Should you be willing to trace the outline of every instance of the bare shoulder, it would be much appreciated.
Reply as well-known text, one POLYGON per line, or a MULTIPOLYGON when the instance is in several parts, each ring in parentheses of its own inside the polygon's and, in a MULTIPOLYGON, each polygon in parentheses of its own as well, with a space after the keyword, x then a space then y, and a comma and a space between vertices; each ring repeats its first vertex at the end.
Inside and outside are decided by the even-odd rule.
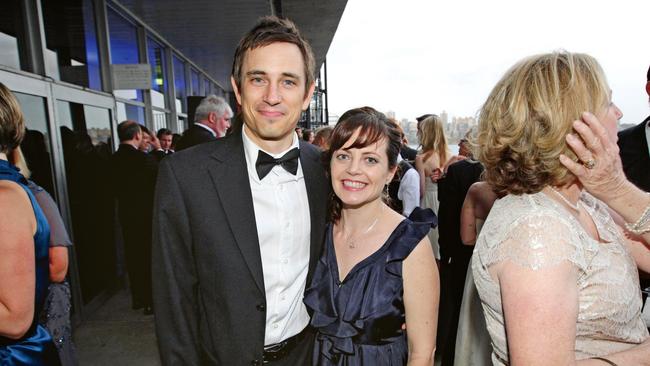
POLYGON ((2 180, 0 183, 0 210, 5 211, 11 210, 11 215, 4 215, 0 221, 0 232, 5 234, 25 231, 32 236, 36 229, 36 220, 30 200, 25 190, 18 184, 12 181, 2 180))
POLYGON ((434 265, 435 261, 431 244, 427 236, 425 236, 415 247, 409 255, 404 261, 404 265, 408 268, 408 267, 415 268, 422 268, 421 266, 427 267, 431 265, 434 265))
POLYGON ((6 180, 0 180, 0 203, 1 207, 10 207, 14 209, 16 205, 22 205, 20 204, 30 205, 29 198, 27 194, 23 188, 17 183, 12 181, 6 180))

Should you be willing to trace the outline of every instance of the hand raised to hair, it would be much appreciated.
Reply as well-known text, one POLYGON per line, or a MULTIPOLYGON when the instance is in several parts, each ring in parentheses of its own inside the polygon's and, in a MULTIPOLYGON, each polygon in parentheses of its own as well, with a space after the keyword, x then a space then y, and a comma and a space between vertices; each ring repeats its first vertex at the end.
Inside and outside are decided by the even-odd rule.
POLYGON ((578 178, 586 190, 599 199, 607 203, 619 193, 622 188, 629 184, 622 168, 618 145, 611 139, 599 120, 592 113, 584 112, 579 120, 573 121, 573 127, 582 139, 573 134, 566 135, 566 142, 581 161, 575 162, 563 154, 560 157, 561 163, 578 178), (592 162, 591 167, 588 162, 592 162))
POLYGON ((154 135, 151 136, 150 144, 152 147, 152 151, 161 150, 161 145, 159 139, 154 135))

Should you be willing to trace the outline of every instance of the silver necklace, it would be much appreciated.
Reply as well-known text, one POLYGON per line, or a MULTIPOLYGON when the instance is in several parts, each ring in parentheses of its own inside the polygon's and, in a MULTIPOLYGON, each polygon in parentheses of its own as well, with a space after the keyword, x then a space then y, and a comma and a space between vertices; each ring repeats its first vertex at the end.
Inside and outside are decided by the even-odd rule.
POLYGON ((356 240, 361 236, 366 234, 372 230, 375 226, 379 220, 380 216, 379 216, 375 218, 375 219, 364 232, 354 237, 350 237, 346 238, 346 242, 347 246, 351 249, 355 249, 357 247, 356 244, 356 240))
MULTIPOLYGON (((571 203, 568 199, 564 197, 565 196, 553 187, 549 185, 548 187, 559 196, 559 198, 571 208, 575 210, 575 211, 579 211, 579 207, 577 203, 575 204, 571 203)), ((580 202, 579 200, 578 203, 580 202)))

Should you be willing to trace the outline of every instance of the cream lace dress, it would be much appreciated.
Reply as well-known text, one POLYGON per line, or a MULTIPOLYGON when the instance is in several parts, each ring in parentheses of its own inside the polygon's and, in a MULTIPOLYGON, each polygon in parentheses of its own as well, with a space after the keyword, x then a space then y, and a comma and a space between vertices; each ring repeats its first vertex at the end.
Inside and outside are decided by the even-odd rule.
POLYGON ((593 240, 566 209, 541 192, 536 194, 510 195, 506 196, 495 203, 483 227, 476 244, 472 266, 475 281, 481 300, 493 347, 492 360, 495 365, 508 365, 507 344, 499 283, 490 276, 488 270, 491 265, 506 260, 535 270, 556 265, 563 261, 570 261, 578 270, 577 288, 579 308, 576 326, 575 356, 577 360, 604 355, 624 350, 642 342, 648 337, 648 331, 641 317, 642 303, 636 264, 624 244, 622 234, 607 211, 606 205, 584 191, 579 199, 593 219, 603 243, 593 240))

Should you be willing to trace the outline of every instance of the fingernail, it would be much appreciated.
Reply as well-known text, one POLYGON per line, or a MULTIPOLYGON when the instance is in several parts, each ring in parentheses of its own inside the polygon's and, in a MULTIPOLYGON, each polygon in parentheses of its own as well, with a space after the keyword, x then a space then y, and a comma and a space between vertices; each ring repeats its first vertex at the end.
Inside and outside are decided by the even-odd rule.
POLYGON ((576 137, 572 134, 567 134, 566 136, 566 140, 570 142, 572 142, 576 140, 576 137))

